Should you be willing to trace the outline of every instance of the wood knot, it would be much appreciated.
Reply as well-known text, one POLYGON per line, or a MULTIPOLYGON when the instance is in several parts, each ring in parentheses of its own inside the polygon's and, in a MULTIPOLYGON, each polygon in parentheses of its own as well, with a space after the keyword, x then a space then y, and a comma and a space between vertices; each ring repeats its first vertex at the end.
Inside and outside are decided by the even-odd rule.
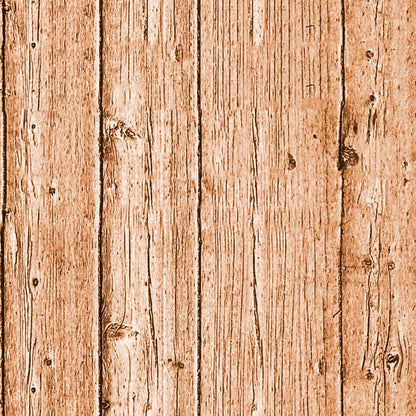
POLYGON ((365 374, 366 379, 370 381, 374 379, 374 375, 372 371, 370 370, 372 369, 368 369, 365 374))
POLYGON ((296 167, 296 161, 293 156, 289 153, 288 154, 288 169, 291 170, 295 169, 296 167))
POLYGON ((387 367, 389 371, 393 369, 398 363, 400 359, 400 358, 399 354, 397 354, 389 353, 386 358, 386 361, 387 367))
POLYGON ((107 326, 104 332, 106 338, 110 340, 117 340, 124 339, 137 336, 138 332, 134 330, 132 326, 119 323, 112 323, 107 326))
POLYGON ((122 140, 126 138, 133 140, 139 139, 140 137, 132 128, 126 125, 123 121, 119 120, 118 121, 114 120, 109 120, 106 124, 106 128, 109 138, 115 139, 122 140))
POLYGON ((366 54, 367 58, 372 59, 374 56, 374 52, 370 50, 367 50, 366 54))
POLYGON ((363 261, 363 265, 367 268, 371 268, 373 265, 373 263, 370 257, 366 257, 363 261))
POLYGON ((351 147, 346 146, 342 149, 341 154, 341 168, 345 166, 356 166, 359 160, 359 157, 355 150, 351 147))

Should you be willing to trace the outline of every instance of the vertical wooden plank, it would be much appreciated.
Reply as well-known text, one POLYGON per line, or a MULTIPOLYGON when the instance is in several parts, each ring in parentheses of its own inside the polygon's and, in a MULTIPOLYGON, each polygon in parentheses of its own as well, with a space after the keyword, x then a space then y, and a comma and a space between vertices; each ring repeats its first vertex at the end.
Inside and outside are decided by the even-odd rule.
POLYGON ((416 318, 415 301, 416 295, 415 278, 416 234, 414 197, 415 193, 416 143, 416 69, 414 51, 416 31, 416 4, 410 0, 399 2, 390 0, 358 1, 345 0, 345 91, 346 99, 342 122, 345 164, 344 173, 343 270, 343 309, 345 385, 345 415, 408 415, 416 413, 414 347, 416 340, 415 322, 416 318))
POLYGON ((341 414, 339 298, 339 267, 341 192, 341 178, 338 168, 338 131, 341 95, 341 4, 323 0, 211 0, 202 4, 201 67, 203 173, 202 184, 202 385, 202 414, 219 415, 318 415, 341 414))
POLYGON ((160 415, 192 414, 195 407, 196 310, 195 305, 198 264, 197 221, 198 147, 196 88, 196 10, 194 1, 156 0, 103 0, 103 86, 104 136, 103 277, 103 408, 111 415, 131 414, 160 415))
POLYGON ((4 410, 6 415, 96 415, 98 410, 98 285, 98 251, 99 161, 98 148, 99 126, 98 99, 98 10, 96 0, 14 0, 7 2, 5 60, 5 113, 7 117, 7 208, 5 222, 4 293, 5 395, 4 410))

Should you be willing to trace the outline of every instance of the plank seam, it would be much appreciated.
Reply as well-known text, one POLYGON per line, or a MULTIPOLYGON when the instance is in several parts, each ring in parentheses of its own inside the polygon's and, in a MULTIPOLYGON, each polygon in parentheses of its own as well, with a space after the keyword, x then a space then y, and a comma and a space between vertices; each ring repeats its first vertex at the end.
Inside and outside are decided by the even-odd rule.
POLYGON ((103 161, 104 153, 104 136, 103 113, 103 104, 102 100, 103 94, 103 13, 103 0, 98 0, 98 19, 99 41, 98 50, 99 60, 98 64, 99 72, 98 100, 99 120, 99 213, 98 236, 98 323, 98 402, 98 414, 101 416, 103 412, 103 355, 102 351, 103 343, 102 318, 102 306, 103 300, 102 296, 103 274, 102 254, 103 250, 102 239, 102 229, 104 194, 104 189, 103 185, 104 179, 103 161))
POLYGON ((339 119, 339 145, 338 168, 341 172, 341 198, 340 233, 339 262, 338 291, 339 289, 339 332, 340 354, 340 404, 341 416, 344 416, 344 370, 343 347, 343 273, 342 269, 343 259, 344 215, 345 217, 344 204, 345 197, 344 186, 345 181, 344 172, 345 164, 343 158, 343 154, 345 146, 345 138, 343 134, 343 119, 345 104, 346 92, 345 69, 345 40, 346 36, 345 9, 345 0, 341 0, 341 45, 340 49, 341 83, 341 99, 339 119))
POLYGON ((197 294, 196 317, 196 393, 196 416, 201 416, 201 332, 202 310, 201 300, 202 284, 202 234, 201 215, 202 193, 201 189, 202 185, 202 130, 201 89, 201 0, 196 0, 196 77, 196 93, 197 115, 197 142, 198 171, 197 194, 197 233, 198 245, 197 249, 198 267, 196 287, 197 294))
POLYGON ((3 146, 3 179, 2 218, 1 241, 1 339, 1 369, 2 373, 1 378, 1 395, 2 415, 5 416, 5 305, 4 299, 5 285, 5 221, 7 213, 7 118, 5 106, 6 90, 5 61, 5 52, 6 46, 5 39, 6 31, 5 27, 7 8, 6 0, 2 0, 2 43, 1 47, 2 63, 2 79, 1 83, 2 97, 2 120, 3 124, 2 128, 3 140, 2 146, 3 146))

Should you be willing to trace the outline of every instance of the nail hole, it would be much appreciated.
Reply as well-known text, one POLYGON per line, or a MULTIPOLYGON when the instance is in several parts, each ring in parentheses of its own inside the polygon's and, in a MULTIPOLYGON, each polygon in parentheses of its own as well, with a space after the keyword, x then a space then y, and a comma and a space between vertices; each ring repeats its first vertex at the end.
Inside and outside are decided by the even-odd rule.
POLYGON ((51 366, 52 364, 52 360, 49 358, 45 358, 45 359, 44 361, 47 366, 51 366))
POLYGON ((31 43, 32 48, 35 48, 36 47, 36 43, 34 42, 31 43))
POLYGON ((36 388, 34 387, 32 387, 31 390, 32 393, 35 393, 36 392, 36 388))
POLYGON ((389 262, 388 265, 388 269, 391 270, 395 269, 395 263, 393 262, 389 262))
POLYGON ((56 190, 55 189, 54 187, 50 187, 49 190, 49 194, 54 195, 56 190))
POLYGON ((32 281, 32 282, 35 287, 39 284, 39 280, 36 278, 35 277, 32 281))
POLYGON ((375 95, 372 94, 372 96, 371 94, 369 98, 371 99, 369 100, 373 102, 377 100, 376 99, 375 95))
POLYGON ((34 124, 31 125, 32 130, 36 128, 36 125, 34 124))
POLYGON ((314 133, 313 138, 316 139, 317 137, 316 133, 315 135, 314 133))

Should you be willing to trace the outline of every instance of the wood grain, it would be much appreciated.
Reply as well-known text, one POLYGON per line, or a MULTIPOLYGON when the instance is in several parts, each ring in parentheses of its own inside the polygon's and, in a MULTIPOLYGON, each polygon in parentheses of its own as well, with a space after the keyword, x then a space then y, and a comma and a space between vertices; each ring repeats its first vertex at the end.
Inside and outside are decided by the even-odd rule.
POLYGON ((416 412, 414 350, 416 335, 414 323, 416 318, 415 305, 416 292, 414 259, 416 254, 415 204, 414 206, 416 147, 414 138, 416 127, 416 76, 414 52, 416 22, 414 1, 350 1, 345 2, 345 107, 343 112, 342 129, 344 146, 355 162, 346 164, 344 171, 343 269, 343 334, 345 377, 345 415, 410 415, 416 412))
POLYGON ((4 3, 6 15, 4 62, 5 72, 5 101, 7 153, 7 201, 4 229, 4 371, 4 415, 95 415, 98 409, 98 230, 99 172, 98 135, 99 131, 98 96, 98 11, 95 0, 49 0, 35 1, 23 0, 4 3))
POLYGON ((125 0, 105 1, 103 5, 103 88, 104 141, 103 270, 103 409, 110 415, 192 415, 196 406, 196 299, 198 262, 197 223, 197 198, 198 176, 197 152, 196 57, 196 10, 194 1, 125 0))
POLYGON ((202 3, 201 24, 201 74, 203 173, 202 184, 202 356, 201 367, 202 415, 333 415, 341 413, 339 286, 338 276, 340 241, 341 176, 338 170, 338 131, 341 96, 341 4, 329 1, 219 0, 202 3))

